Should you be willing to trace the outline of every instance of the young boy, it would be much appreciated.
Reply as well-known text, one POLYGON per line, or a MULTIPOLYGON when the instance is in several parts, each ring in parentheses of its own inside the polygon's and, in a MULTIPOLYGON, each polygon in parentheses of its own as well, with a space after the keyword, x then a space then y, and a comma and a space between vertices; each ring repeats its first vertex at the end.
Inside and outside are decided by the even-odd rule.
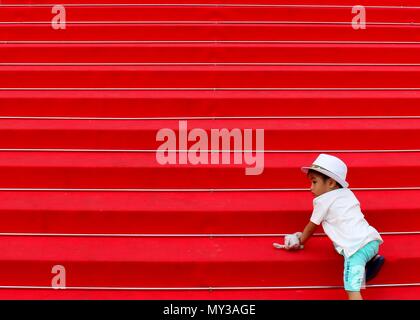
POLYGON ((348 188, 349 184, 346 182, 347 168, 346 164, 338 158, 327 154, 320 154, 310 167, 302 167, 301 169, 307 176, 311 182, 311 192, 315 197, 313 201, 314 209, 309 222, 303 232, 298 232, 292 235, 285 235, 285 249, 301 249, 314 232, 318 225, 322 224, 324 231, 333 243, 337 252, 344 256, 344 287, 350 300, 362 300, 360 291, 365 279, 366 270, 366 281, 372 279, 378 272, 384 262, 384 258, 378 255, 379 245, 384 242, 377 230, 368 224, 360 208, 360 204, 353 192, 348 188))

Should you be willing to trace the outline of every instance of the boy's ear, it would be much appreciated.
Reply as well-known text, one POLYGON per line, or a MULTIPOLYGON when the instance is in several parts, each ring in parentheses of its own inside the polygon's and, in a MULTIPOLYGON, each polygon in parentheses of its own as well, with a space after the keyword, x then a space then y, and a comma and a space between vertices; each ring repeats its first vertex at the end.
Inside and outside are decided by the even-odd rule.
POLYGON ((328 180, 328 186, 332 188, 333 187, 338 186, 338 184, 334 179, 330 178, 328 180))

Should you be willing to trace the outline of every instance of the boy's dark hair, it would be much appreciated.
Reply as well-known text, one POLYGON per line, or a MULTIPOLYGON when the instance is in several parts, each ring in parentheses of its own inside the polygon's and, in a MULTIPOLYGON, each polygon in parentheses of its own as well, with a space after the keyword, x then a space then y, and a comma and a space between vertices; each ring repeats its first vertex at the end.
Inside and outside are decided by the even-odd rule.
MULTIPOLYGON (((321 177, 321 178, 324 182, 328 179, 332 179, 332 178, 320 172, 310 169, 309 169, 307 174, 312 173, 321 177)), ((335 180, 334 180, 339 188, 343 188, 340 183, 339 183, 335 180)))

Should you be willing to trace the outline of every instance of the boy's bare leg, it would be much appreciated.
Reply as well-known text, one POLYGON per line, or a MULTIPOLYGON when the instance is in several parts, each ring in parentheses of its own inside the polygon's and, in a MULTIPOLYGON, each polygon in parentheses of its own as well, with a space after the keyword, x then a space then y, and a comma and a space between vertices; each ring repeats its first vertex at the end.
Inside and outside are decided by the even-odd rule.
POLYGON ((349 300, 363 300, 363 299, 360 292, 346 291, 348 295, 349 300))

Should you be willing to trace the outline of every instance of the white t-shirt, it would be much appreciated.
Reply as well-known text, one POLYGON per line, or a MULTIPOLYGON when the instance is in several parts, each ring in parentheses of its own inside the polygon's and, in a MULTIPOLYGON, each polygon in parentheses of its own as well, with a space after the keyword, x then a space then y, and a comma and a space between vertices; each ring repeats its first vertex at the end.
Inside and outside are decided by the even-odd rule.
POLYGON ((338 253, 344 252, 345 257, 349 257, 365 245, 371 241, 380 240, 383 244, 383 240, 377 230, 368 224, 361 210, 359 201, 351 190, 347 188, 339 188, 325 193, 317 197, 313 201, 314 209, 310 221, 318 225, 322 224, 324 231, 332 241, 338 253))

